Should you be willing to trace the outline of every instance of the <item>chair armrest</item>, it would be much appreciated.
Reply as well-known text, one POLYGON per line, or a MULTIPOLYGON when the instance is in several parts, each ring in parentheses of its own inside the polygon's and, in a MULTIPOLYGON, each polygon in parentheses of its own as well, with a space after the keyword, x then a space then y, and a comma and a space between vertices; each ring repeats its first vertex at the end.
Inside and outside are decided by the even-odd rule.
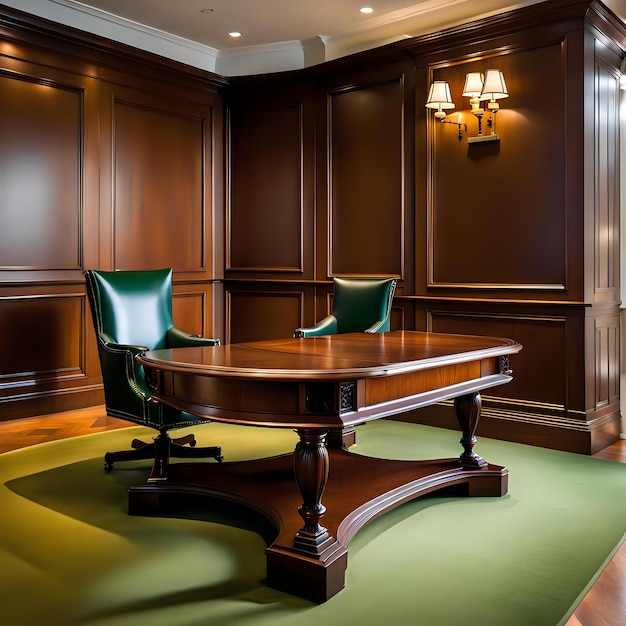
POLYGON ((143 368, 139 367, 135 360, 136 355, 147 350, 147 346, 120 344, 110 341, 110 337, 103 333, 98 334, 101 369, 104 383, 105 398, 107 409, 119 417, 127 417, 133 421, 137 422, 137 416, 144 414, 144 402, 151 395, 146 384, 143 368))
POLYGON ((219 338, 207 338, 187 333, 175 327, 171 327, 167 333, 167 342, 169 347, 174 348, 181 347, 204 346, 217 346, 221 344, 219 338))
POLYGON ((142 352, 149 350, 150 349, 146 346, 127 344, 121 344, 113 342, 109 336, 104 333, 99 333, 98 337, 107 351, 124 353, 129 352, 131 353, 133 357, 142 352))
POLYGON ((365 330, 364 332, 371 333, 378 333, 381 327, 385 324, 386 320, 380 320, 365 330))
POLYGON ((294 331, 294 337, 302 337, 321 336, 333 334, 338 334, 338 325, 336 317, 331 314, 321 320, 317 324, 312 327, 303 328, 299 328, 294 331))

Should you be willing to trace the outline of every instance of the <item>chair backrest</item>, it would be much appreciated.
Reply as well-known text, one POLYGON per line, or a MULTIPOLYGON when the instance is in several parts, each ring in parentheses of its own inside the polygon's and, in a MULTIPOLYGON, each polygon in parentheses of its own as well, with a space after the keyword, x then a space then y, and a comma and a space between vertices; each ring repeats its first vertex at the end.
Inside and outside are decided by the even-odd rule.
POLYGON ((115 343, 145 346, 150 349, 166 348, 167 331, 173 326, 172 309, 172 269, 166 269, 139 271, 103 271, 89 270, 86 275, 96 331, 104 333, 115 343))
POLYGON ((333 314, 337 320, 339 333, 363 332, 379 321, 383 322, 376 332, 389 332, 391 307, 397 279, 389 278, 374 279, 348 278, 334 278, 333 314))

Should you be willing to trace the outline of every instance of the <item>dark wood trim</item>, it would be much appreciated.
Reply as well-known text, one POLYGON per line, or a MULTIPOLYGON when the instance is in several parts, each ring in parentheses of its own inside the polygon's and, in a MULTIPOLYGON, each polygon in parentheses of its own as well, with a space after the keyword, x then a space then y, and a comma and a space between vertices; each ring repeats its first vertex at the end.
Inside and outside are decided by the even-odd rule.
POLYGON ((102 72, 112 72, 119 79, 130 74, 143 80, 150 79, 162 84, 179 85, 183 80, 187 81, 192 89, 209 93, 217 93, 229 86, 231 82, 229 78, 213 73, 90 33, 83 31, 12 8, 3 6, 0 15, 0 38, 21 46, 28 44, 41 51, 48 63, 56 65, 58 61, 55 57, 60 54, 73 59, 80 58, 85 72, 90 74, 95 70, 99 77, 104 77, 102 72), (118 68, 125 68, 122 74, 118 68))
POLYGON ((104 394, 102 384, 98 384, 57 391, 24 393, 13 396, 8 396, 0 399, 0 422, 59 412, 71 411, 102 404, 104 400, 104 394))
MULTIPOLYGON (((620 416, 619 407, 614 407, 613 411, 604 417, 588 421, 578 420, 559 419, 545 415, 519 412, 505 415, 490 408, 488 400, 483 399, 480 427, 480 436, 484 437, 588 455, 592 455, 609 446, 619 439, 620 431, 620 416)), ((435 405, 393 417, 394 420, 427 425, 454 430, 458 427, 451 403, 447 402, 435 405)))

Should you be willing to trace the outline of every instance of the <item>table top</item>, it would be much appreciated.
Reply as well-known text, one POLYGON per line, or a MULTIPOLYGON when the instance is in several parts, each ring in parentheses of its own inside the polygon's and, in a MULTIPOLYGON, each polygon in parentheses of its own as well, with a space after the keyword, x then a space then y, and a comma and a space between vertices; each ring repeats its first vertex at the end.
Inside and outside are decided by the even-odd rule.
POLYGON ((352 333, 303 338, 290 338, 208 347, 192 347, 147 351, 137 357, 138 362, 145 366, 164 371, 193 374, 197 376, 289 380, 339 380, 351 376, 362 378, 391 375, 517 353, 522 349, 522 345, 512 339, 413 331, 394 331, 385 333, 352 333))

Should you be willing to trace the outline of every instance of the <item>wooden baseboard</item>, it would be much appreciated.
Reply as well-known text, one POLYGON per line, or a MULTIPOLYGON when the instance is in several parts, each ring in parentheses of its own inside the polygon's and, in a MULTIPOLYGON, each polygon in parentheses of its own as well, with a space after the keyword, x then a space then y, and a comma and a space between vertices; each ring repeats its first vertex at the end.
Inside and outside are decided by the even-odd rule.
POLYGON ((19 396, 3 398, 0 402, 0 421, 4 421, 73 410, 104 404, 104 393, 101 385, 77 389, 45 392, 19 396))
MULTIPOLYGON (((587 421, 578 420, 554 419, 541 415, 516 411, 514 416, 504 416, 501 411, 491 411, 484 406, 477 431, 477 438, 484 437, 588 455, 592 455, 619 440, 620 434, 620 412, 616 411, 599 419, 587 421)), ((395 416, 390 419, 458 430, 459 426, 452 405, 448 403, 442 403, 395 416)))

